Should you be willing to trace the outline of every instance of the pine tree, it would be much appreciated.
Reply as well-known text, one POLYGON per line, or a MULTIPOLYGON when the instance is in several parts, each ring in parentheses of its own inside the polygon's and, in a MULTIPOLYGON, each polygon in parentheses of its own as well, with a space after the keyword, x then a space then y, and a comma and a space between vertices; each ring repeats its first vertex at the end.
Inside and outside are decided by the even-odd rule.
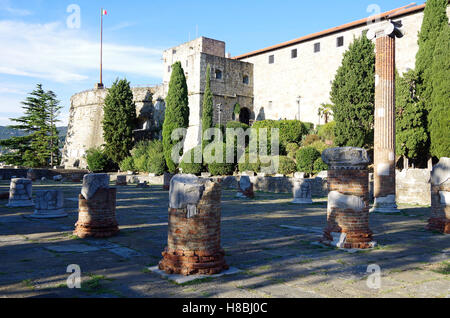
POLYGON ((374 44, 367 37, 363 36, 355 39, 343 56, 342 64, 338 70, 335 78, 332 84, 331 99, 333 105, 332 109, 336 123, 335 130, 336 137, 335 143, 339 146, 370 147, 373 145, 374 106, 375 90, 374 76, 375 72, 375 61, 374 44))
POLYGON ((213 127, 213 97, 210 86, 210 66, 209 63, 207 67, 206 78, 206 83, 203 100, 202 119, 202 154, 206 146, 208 145, 209 141, 203 140, 206 130, 213 127))
POLYGON ((136 115, 136 107, 133 101, 133 95, 129 82, 125 79, 121 80, 117 79, 109 90, 105 99, 103 125, 103 134, 105 142, 105 153, 112 162, 118 164, 131 154, 130 152, 133 147, 133 131, 136 127, 137 122, 136 115))
POLYGON ((0 141, 0 145, 11 151, 0 157, 0 160, 10 164, 32 167, 46 167, 54 163, 59 161, 58 134, 56 127, 57 118, 59 113, 60 106, 55 94, 51 91, 45 91, 39 83, 36 88, 23 103, 24 116, 11 120, 19 124, 9 126, 9 128, 25 131, 26 135, 22 137, 15 137, 5 140, 0 141), (52 161, 52 157, 57 160, 52 161))
POLYGON ((182 128, 187 128, 189 124, 188 88, 187 87, 186 80, 183 69, 180 62, 176 62, 172 67, 172 71, 168 94, 166 100, 166 107, 165 118, 163 126, 163 145, 165 158, 169 172, 175 173, 177 168, 176 164, 172 161, 172 149, 174 145, 178 143, 178 140, 172 140, 172 133, 175 129, 182 128))
POLYGON ((415 71, 411 70, 401 77, 396 73, 396 151, 397 155, 403 156, 409 159, 421 159, 426 158, 426 153, 428 138, 426 123, 426 111, 421 103, 419 103, 416 93, 416 83, 417 77, 415 71))
POLYGON ((448 0, 427 0, 424 12, 424 17, 419 36, 418 45, 419 43, 419 50, 416 56, 416 71, 418 76, 417 91, 419 97, 421 101, 429 112, 431 108, 432 79, 434 75, 433 76, 431 69, 433 61, 433 54, 437 43, 437 39, 442 29, 448 25, 448 18, 446 12, 448 0))
POLYGON ((429 125, 431 146, 430 149, 431 155, 438 158, 445 157, 450 157, 450 27, 446 26, 441 32, 437 40, 431 71, 433 75, 432 79, 431 110, 429 114, 429 125))

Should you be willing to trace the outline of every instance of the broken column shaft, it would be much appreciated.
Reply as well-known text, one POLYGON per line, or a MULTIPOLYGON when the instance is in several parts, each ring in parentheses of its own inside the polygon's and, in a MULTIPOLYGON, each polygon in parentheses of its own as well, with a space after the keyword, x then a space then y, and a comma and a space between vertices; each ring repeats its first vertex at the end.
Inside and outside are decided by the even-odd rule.
POLYGON ((372 247, 376 244, 372 240, 372 232, 369 228, 369 203, 368 172, 367 168, 369 161, 366 150, 359 148, 345 147, 347 148, 333 148, 325 150, 322 155, 323 161, 329 165, 328 176, 328 187, 329 193, 328 197, 327 224, 322 242, 328 245, 332 245, 341 248, 356 248, 363 249, 372 247))
POLYGON ((431 176, 431 216, 428 222, 427 229, 447 234, 450 234, 450 158, 443 157, 438 164, 434 166, 431 176))
POLYGON ((171 179, 170 188, 168 245, 163 253, 163 259, 159 264, 159 268, 170 274, 180 274, 184 275, 203 274, 210 275, 219 273, 228 267, 225 262, 223 249, 221 247, 220 229, 221 217, 221 184, 207 179, 201 179, 191 175, 176 175, 171 179))

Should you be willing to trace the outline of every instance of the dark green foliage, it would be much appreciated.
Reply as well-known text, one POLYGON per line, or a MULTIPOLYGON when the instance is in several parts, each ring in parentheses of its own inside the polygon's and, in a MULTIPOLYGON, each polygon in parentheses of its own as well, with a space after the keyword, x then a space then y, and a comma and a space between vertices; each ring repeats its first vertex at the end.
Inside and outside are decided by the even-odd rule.
POLYGON ((99 148, 93 148, 86 151, 86 158, 88 166, 89 171, 96 173, 101 172, 105 172, 109 165, 109 160, 107 155, 104 150, 103 150, 99 148))
POLYGON ((286 146, 286 150, 287 156, 293 159, 295 159, 296 154, 300 147, 298 144, 294 143, 288 143, 286 146))
POLYGON ((446 26, 440 33, 434 53, 434 58, 432 66, 432 87, 433 89, 431 99, 432 108, 429 114, 429 123, 431 147, 430 146, 431 155, 438 158, 445 157, 450 157, 450 27, 446 26))
POLYGON ((320 139, 321 138, 317 135, 315 134, 311 134, 306 136, 302 142, 302 146, 308 146, 315 142, 319 141, 320 139))
POLYGON ((320 140, 319 140, 310 144, 309 146, 314 148, 321 153, 326 149, 330 148, 332 147, 328 145, 324 142, 320 140))
POLYGON ((206 146, 211 142, 204 139, 205 131, 213 127, 213 95, 210 86, 210 67, 209 63, 207 67, 206 78, 206 84, 203 98, 202 121, 202 149, 204 150, 206 146))
POLYGON ((397 75, 396 80, 396 151, 397 155, 413 159, 426 156, 427 143, 428 141, 426 111, 423 106, 418 100, 416 93, 416 74, 412 69, 401 77, 397 75))
POLYGON ((202 156, 202 149, 201 145, 198 146, 188 151, 183 157, 183 158, 180 163, 180 169, 181 167, 183 173, 186 174, 193 174, 197 175, 201 173, 203 171, 202 156))
POLYGON ((60 106, 55 94, 51 91, 44 91, 41 84, 38 84, 36 88, 23 103, 24 116, 11 120, 19 124, 10 126, 8 128, 20 131, 23 136, 17 136, 4 140, 0 140, 0 145, 8 150, 6 154, 0 156, 0 160, 9 164, 32 167, 47 167, 50 165, 58 164, 60 160, 59 145, 59 138, 56 124, 59 120, 57 118, 59 114, 60 106))
POLYGON ((448 18, 446 12, 448 1, 446 0, 427 0, 424 15, 418 42, 419 48, 416 58, 416 70, 418 78, 417 85, 417 94, 427 110, 430 111, 432 103, 431 100, 431 95, 433 90, 432 83, 434 76, 432 69, 434 51, 438 42, 438 36, 443 29, 448 26, 448 18))
POLYGON ((166 170, 166 162, 164 157, 163 146, 162 141, 156 140, 150 142, 148 148, 147 153, 148 157, 147 168, 149 173, 153 173, 157 175, 162 175, 166 170))
POLYGON ((318 134, 320 138, 321 138, 325 141, 333 141, 333 143, 335 138, 334 131, 335 127, 337 122, 333 121, 321 126, 318 130, 318 134))
POLYGON ((254 172, 260 172, 261 164, 259 160, 258 156, 256 156, 256 161, 255 158, 251 158, 249 154, 249 149, 248 147, 242 157, 240 159, 238 164, 238 168, 239 172, 253 171, 254 172), (244 159, 242 159, 243 156, 244 159))
POLYGON ((329 167, 328 166, 328 165, 324 163, 321 157, 320 157, 314 162, 313 171, 314 169, 313 173, 318 173, 322 171, 327 171, 329 167))
POLYGON ((314 164, 315 162, 320 156, 321 155, 319 151, 312 147, 304 147, 299 150, 298 151, 296 155, 297 169, 300 172, 304 172, 310 174, 314 173, 314 164))
POLYGON ((313 132, 314 130, 314 126, 316 126, 312 123, 308 122, 303 122, 303 125, 304 123, 306 129, 306 133, 304 134, 309 134, 313 132))
POLYGON ((335 130, 335 142, 338 146, 371 147, 373 143, 374 107, 375 83, 374 84, 375 62, 374 44, 365 36, 355 39, 348 49, 344 54, 342 64, 337 71, 336 76, 332 84, 331 97, 333 108, 334 119, 336 123, 335 130))
MULTIPOLYGON (((226 144, 224 143, 218 143, 218 148, 222 147, 223 155, 222 160, 218 160, 218 162, 213 162, 208 164, 208 171, 214 176, 231 175, 235 172, 236 164, 234 163, 227 163, 226 160, 226 144)), ((212 156, 215 156, 215 149, 211 152, 212 156)))
POLYGON ((229 128, 236 129, 240 128, 244 129, 244 131, 250 127, 247 124, 239 122, 233 121, 231 121, 227 123, 226 126, 227 130, 229 128))
POLYGON ((153 173, 157 175, 161 175, 165 172, 166 168, 165 160, 163 150, 162 142, 158 140, 152 141, 144 141, 140 142, 135 146, 131 152, 133 156, 127 158, 122 162, 120 166, 122 171, 131 171, 135 170, 140 172, 153 173), (126 168, 126 170, 122 170, 122 167, 126 168), (131 162, 128 158, 132 158, 131 162))
POLYGON ((165 118, 163 126, 163 142, 164 154, 167 166, 170 173, 175 173, 177 166, 172 159, 172 147, 177 144, 180 140, 172 140, 172 133, 175 129, 182 128, 187 128, 189 124, 188 88, 187 87, 186 80, 183 69, 180 62, 176 62, 172 67, 172 71, 168 94, 166 100, 166 105, 165 118))
POLYGON ((296 164, 294 160, 286 156, 279 156, 279 166, 278 173, 285 175, 287 175, 295 173, 297 169, 296 164))
POLYGON ((120 169, 122 172, 131 171, 135 171, 136 169, 134 164, 134 160, 132 156, 125 158, 119 165, 120 169))
POLYGON ((103 134, 105 142, 105 153, 114 163, 118 164, 131 154, 130 152, 133 147, 133 132, 136 128, 137 121, 136 116, 136 108, 133 99, 133 94, 131 90, 130 83, 125 79, 121 80, 117 79, 109 90, 105 99, 103 125, 103 134))

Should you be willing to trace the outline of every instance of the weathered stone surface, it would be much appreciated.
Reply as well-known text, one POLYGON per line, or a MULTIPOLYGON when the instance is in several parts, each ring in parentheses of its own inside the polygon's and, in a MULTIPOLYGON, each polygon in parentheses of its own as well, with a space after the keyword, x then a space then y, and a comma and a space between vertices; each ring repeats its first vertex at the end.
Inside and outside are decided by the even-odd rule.
POLYGON ((34 203, 32 199, 32 181, 29 179, 13 178, 15 179, 11 179, 9 196, 9 200, 8 207, 25 207, 34 206, 34 203))
POLYGON ((126 186, 127 184, 127 176, 125 175, 118 175, 116 181, 116 186, 126 186))
POLYGON ((35 211, 30 217, 35 218, 56 218, 68 216, 64 209, 64 195, 62 190, 42 190, 36 192, 36 196, 35 211))
POLYGON ((164 259, 159 263, 159 268, 167 273, 187 275, 200 274, 210 275, 219 273, 228 267, 225 262, 224 252, 220 246, 221 200, 221 182, 213 182, 207 179, 201 179, 191 175, 175 175, 171 182, 169 197, 169 223, 168 246, 162 254, 164 259))
POLYGON ((83 179, 83 183, 81 191, 81 193, 86 200, 88 200, 92 198, 99 189, 108 189, 109 187, 109 175, 107 174, 86 174, 83 179))
POLYGON ((450 158, 441 158, 440 162, 434 166, 431 175, 431 216, 428 222, 427 229, 437 231, 447 234, 450 234, 450 158))
POLYGON ((432 172, 431 177, 431 181, 432 185, 440 185, 450 179, 450 158, 442 157, 444 158, 441 158, 438 164, 434 166, 432 172))
POLYGON ((294 179, 304 179, 305 177, 305 173, 303 172, 295 172, 294 175, 294 179))
POLYGON ((163 176, 163 190, 168 191, 170 190, 170 185, 171 179, 172 179, 174 175, 169 173, 165 172, 163 176))
POLYGON ((313 203, 312 198, 312 192, 311 185, 309 181, 304 179, 295 179, 294 183, 293 192, 294 199, 291 203, 298 204, 311 204, 313 203))
POLYGON ((370 163, 367 151, 361 148, 349 147, 343 147, 341 148, 330 148, 325 150, 322 154, 322 159, 330 168, 330 170, 337 169, 342 169, 346 168, 353 169, 364 169, 370 163))
POLYGON ((430 172, 428 169, 405 169, 400 172, 396 172, 396 202, 399 204, 406 204, 427 205, 431 205, 431 195, 430 172))
POLYGON ((53 177, 53 181, 62 181, 63 177, 62 175, 57 175, 53 177))
POLYGON ((253 185, 250 180, 250 177, 244 175, 240 177, 239 184, 238 192, 236 196, 239 198, 254 198, 254 194, 253 185))

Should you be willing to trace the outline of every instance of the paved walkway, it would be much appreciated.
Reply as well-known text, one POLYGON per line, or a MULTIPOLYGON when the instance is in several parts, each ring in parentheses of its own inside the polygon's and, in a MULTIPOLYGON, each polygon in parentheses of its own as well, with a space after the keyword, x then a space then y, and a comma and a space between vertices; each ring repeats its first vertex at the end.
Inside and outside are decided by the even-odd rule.
MULTIPOLYGON (((168 193, 162 191, 160 185, 141 190, 132 186, 118 188, 117 213, 121 231, 119 236, 104 240, 89 239, 81 240, 71 235, 77 216, 77 197, 81 185, 68 183, 61 185, 50 182, 41 185, 39 181, 34 184, 34 190, 59 187, 64 190, 66 207, 69 217, 55 220, 32 220, 22 217, 32 213, 32 208, 6 208, 7 200, 0 201, 0 297, 250 297, 450 297, 450 237, 424 230, 430 208, 402 206, 402 215, 371 215, 371 228, 379 245, 374 250, 351 253, 314 244, 326 222, 326 199, 315 199, 315 204, 304 208, 291 204, 291 195, 257 193, 255 201, 234 200, 235 191, 223 192, 222 241, 228 264, 243 270, 239 274, 178 285, 149 272, 147 268, 158 263, 167 240, 167 215, 168 193), (66 281, 70 274, 65 271, 70 264, 79 264, 82 274, 82 289, 67 289, 66 281), (372 263, 381 267, 381 285, 379 289, 368 288, 367 281, 374 282, 367 270, 372 263)), ((4 180, 0 184, 0 192, 8 191, 9 184, 4 180)))

